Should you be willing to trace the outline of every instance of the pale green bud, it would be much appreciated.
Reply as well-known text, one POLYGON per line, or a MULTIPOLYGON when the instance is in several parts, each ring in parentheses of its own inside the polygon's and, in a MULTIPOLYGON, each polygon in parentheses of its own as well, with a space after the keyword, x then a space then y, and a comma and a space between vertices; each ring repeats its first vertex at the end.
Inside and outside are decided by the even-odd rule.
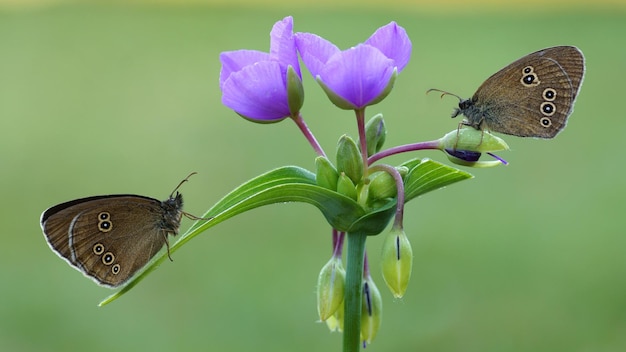
POLYGON ((316 179, 317 185, 333 191, 337 191, 337 186, 339 175, 336 169, 326 157, 320 156, 315 159, 316 167, 316 179))
POLYGON ((287 71, 287 92, 288 104, 290 112, 292 116, 297 116, 300 110, 303 105, 304 99, 304 91, 301 79, 293 67, 289 64, 287 71))
POLYGON ((369 187, 369 195, 370 199, 375 200, 379 200, 396 196, 397 192, 397 188, 395 180, 389 173, 385 172, 377 172, 373 177, 370 182, 369 187))
POLYGON ((317 307, 320 320, 325 321, 335 313, 343 301, 344 297, 345 271, 342 265, 341 259, 333 256, 322 268, 318 277, 317 294, 317 307))
POLYGON ((337 192, 346 196, 356 201, 357 199, 357 191, 355 186, 351 179, 342 172, 339 177, 337 184, 337 192))
POLYGON ((440 149, 448 149, 472 151, 484 153, 485 152, 495 152, 503 150, 508 150, 509 148, 505 141, 487 131, 478 130, 468 126, 463 126, 450 132, 440 139, 440 149))
POLYGON ((379 291, 371 277, 364 280, 363 287, 362 309, 361 316, 361 340, 369 344, 373 341, 379 329, 382 319, 382 298, 379 291))
POLYGON ((365 131, 367 146, 367 152, 368 156, 372 155, 379 151, 382 147, 385 141, 386 137, 386 128, 382 114, 377 114, 366 123, 365 127, 365 131))
POLYGON ((491 167, 506 164, 508 163, 491 152, 494 152, 509 149, 508 145, 500 138, 486 131, 477 130, 471 127, 464 126, 456 130, 450 132, 439 140, 439 148, 446 153, 450 161, 460 165, 474 167, 491 167), (478 161, 483 153, 488 153, 498 160, 489 161, 478 161))
POLYGON ((342 302, 337 309, 334 314, 325 321, 327 325, 327 326, 331 332, 337 331, 341 332, 343 331, 344 323, 344 301, 342 301, 342 302))
POLYGON ((340 139, 338 143, 336 161, 337 159, 337 168, 338 172, 347 174, 346 175, 351 179, 354 184, 358 184, 361 180, 363 176, 363 161, 358 147, 354 140, 346 135, 343 135, 340 139))
POLYGON ((402 229, 393 229, 385 238, 382 248, 381 264, 383 277, 386 284, 392 293, 396 298, 401 298, 404 294, 407 288, 411 276, 413 255, 411 246, 405 233, 402 229))

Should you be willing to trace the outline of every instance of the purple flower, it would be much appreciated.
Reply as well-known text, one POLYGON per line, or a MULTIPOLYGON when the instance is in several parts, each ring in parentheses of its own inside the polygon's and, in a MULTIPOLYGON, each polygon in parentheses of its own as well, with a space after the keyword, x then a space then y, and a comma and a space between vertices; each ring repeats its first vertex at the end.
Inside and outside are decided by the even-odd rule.
POLYGON ((331 100, 338 106, 345 109, 359 109, 378 103, 388 95, 392 87, 396 76, 407 64, 410 58, 412 45, 404 29, 392 22, 380 28, 365 42, 344 51, 339 50, 334 44, 314 34, 308 33, 295 33, 296 45, 305 65, 320 84, 331 100))
POLYGON ((292 17, 287 17, 280 21, 275 23, 270 34, 270 53, 253 50, 239 50, 220 53, 220 60, 222 64, 220 75, 220 88, 222 92, 222 103, 244 117, 259 122, 276 122, 297 114, 302 105, 303 97, 301 93, 301 75, 294 38, 292 17))

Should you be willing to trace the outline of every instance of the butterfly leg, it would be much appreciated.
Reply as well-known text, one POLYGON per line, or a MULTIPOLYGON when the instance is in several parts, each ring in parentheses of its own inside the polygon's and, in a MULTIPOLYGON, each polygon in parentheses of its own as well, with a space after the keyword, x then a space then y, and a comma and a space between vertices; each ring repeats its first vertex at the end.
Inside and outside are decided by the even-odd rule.
POLYGON ((483 125, 482 127, 484 120, 485 122, 484 116, 479 122, 475 124, 470 122, 471 121, 464 120, 460 122, 457 128, 457 138, 454 149, 456 150, 457 148, 459 137, 461 126, 468 126, 481 131, 481 137, 480 141, 476 147, 480 146, 482 144, 484 136, 484 131, 485 127, 483 125))
POLYGON ((166 231, 162 231, 162 233, 164 237, 165 243, 166 245, 168 258, 173 262, 173 260, 170 254, 170 246, 168 236, 168 232, 166 231))

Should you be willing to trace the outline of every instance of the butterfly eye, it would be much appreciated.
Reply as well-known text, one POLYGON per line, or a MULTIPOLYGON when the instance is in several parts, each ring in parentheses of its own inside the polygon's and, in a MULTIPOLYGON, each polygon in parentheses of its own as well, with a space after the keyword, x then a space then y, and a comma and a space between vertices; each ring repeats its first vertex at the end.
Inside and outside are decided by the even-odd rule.
POLYGON ((111 265, 114 261, 115 260, 115 256, 110 252, 108 252, 103 255, 102 260, 103 264, 107 265, 111 265))
POLYGON ((100 221, 98 225, 99 230, 103 232, 107 232, 111 231, 112 227, 112 223, 108 221, 100 221))
POLYGON ((102 255, 103 254, 105 249, 104 247, 105 246, 100 243, 96 243, 93 247, 93 250, 94 254, 98 255, 102 255))
POLYGON ((554 89, 550 88, 546 88, 543 92, 543 98, 547 101, 554 101, 556 98, 556 92, 554 89))
POLYGON ((112 227, 112 223, 110 220, 110 213, 106 212, 102 212, 98 214, 98 229, 102 232, 107 232, 111 231, 112 227))
POLYGON ((522 77, 520 81, 523 85, 527 87, 531 87, 536 86, 540 84, 539 78, 535 72, 533 66, 527 66, 522 69, 522 77))
POLYGON ((459 109, 463 110, 467 109, 473 105, 473 103, 470 99, 466 99, 459 102, 459 109))
POLYGON ((551 120, 549 118, 545 117, 544 117, 542 118, 541 118, 540 122, 543 127, 550 127, 552 124, 551 120))
POLYGON ((556 108, 554 104, 550 102, 543 102, 540 107, 542 113, 547 116, 552 116, 556 112, 556 108))
POLYGON ((540 82, 537 75, 535 73, 531 73, 522 77, 521 82, 524 86, 529 87, 536 86, 540 84, 540 82))

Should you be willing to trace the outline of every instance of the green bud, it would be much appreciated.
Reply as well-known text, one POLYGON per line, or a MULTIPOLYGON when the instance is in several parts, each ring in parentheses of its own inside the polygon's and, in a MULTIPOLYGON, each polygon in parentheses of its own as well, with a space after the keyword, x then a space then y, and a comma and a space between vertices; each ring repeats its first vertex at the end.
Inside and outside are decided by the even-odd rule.
POLYGON ((504 150, 508 150, 509 148, 505 141, 487 131, 483 131, 467 126, 463 126, 448 133, 439 140, 440 144, 440 149, 464 150, 484 153, 485 152, 494 152, 504 150))
POLYGON ((405 178, 409 171, 409 168, 405 166, 397 166, 396 168, 400 174, 403 179, 405 178))
POLYGON ((395 298, 401 298, 404 294, 407 288, 411 276, 413 255, 411 246, 405 233, 402 229, 392 229, 385 239, 382 248, 382 254, 381 258, 382 266, 382 274, 385 282, 395 298))
POLYGON ((354 184, 358 184, 361 180, 363 176, 363 161, 358 147, 354 140, 346 135, 343 135, 340 139, 338 143, 336 158, 338 172, 347 174, 346 175, 351 179, 354 184))
POLYGON ((356 188, 354 184, 349 177, 348 177, 342 172, 339 177, 337 184, 337 192, 346 196, 356 201, 357 199, 357 192, 356 188))
POLYGON ((337 170, 327 158, 322 156, 318 156, 315 161, 316 165, 316 179, 317 185, 333 191, 337 191, 337 184, 339 176, 337 170))
POLYGON ((337 310, 343 301, 344 295, 345 271, 342 264, 341 259, 333 256, 322 268, 318 277, 317 294, 317 307, 320 320, 325 321, 331 317, 337 310))
POLYGON ((463 126, 456 130, 450 132, 439 140, 439 149, 445 152, 450 161, 456 164, 466 166, 482 168, 508 164, 504 160, 492 154, 494 152, 509 149, 508 145, 500 138, 486 131, 477 130, 468 126, 463 126), (485 161, 478 161, 482 153, 489 153, 499 160, 485 161))
POLYGON ((288 104, 290 112, 292 116, 297 116, 300 110, 303 105, 304 99, 304 91, 301 79, 291 65, 289 65, 287 71, 287 90, 288 104))
POLYGON ((369 179, 365 178, 362 182, 357 185, 356 186, 357 197, 357 201, 361 200, 365 200, 369 199, 369 179))
POLYGON ((397 189, 395 180, 389 173, 385 172, 377 172, 373 177, 370 183, 369 192, 369 196, 371 200, 379 200, 387 198, 395 197, 397 194, 397 189))
POLYGON ((361 323, 361 340, 369 344, 373 341, 379 329, 382 319, 382 298, 379 291, 371 277, 369 277, 364 280, 363 287, 363 291, 361 323))
POLYGON ((365 128, 365 132, 367 144, 367 150, 368 156, 372 155, 379 151, 382 147, 385 141, 386 137, 386 128, 382 114, 377 114, 366 123, 365 128))
POLYGON ((331 332, 337 331, 341 332, 343 331, 344 323, 344 302, 342 301, 340 305, 332 316, 328 318, 325 322, 327 326, 331 332))

